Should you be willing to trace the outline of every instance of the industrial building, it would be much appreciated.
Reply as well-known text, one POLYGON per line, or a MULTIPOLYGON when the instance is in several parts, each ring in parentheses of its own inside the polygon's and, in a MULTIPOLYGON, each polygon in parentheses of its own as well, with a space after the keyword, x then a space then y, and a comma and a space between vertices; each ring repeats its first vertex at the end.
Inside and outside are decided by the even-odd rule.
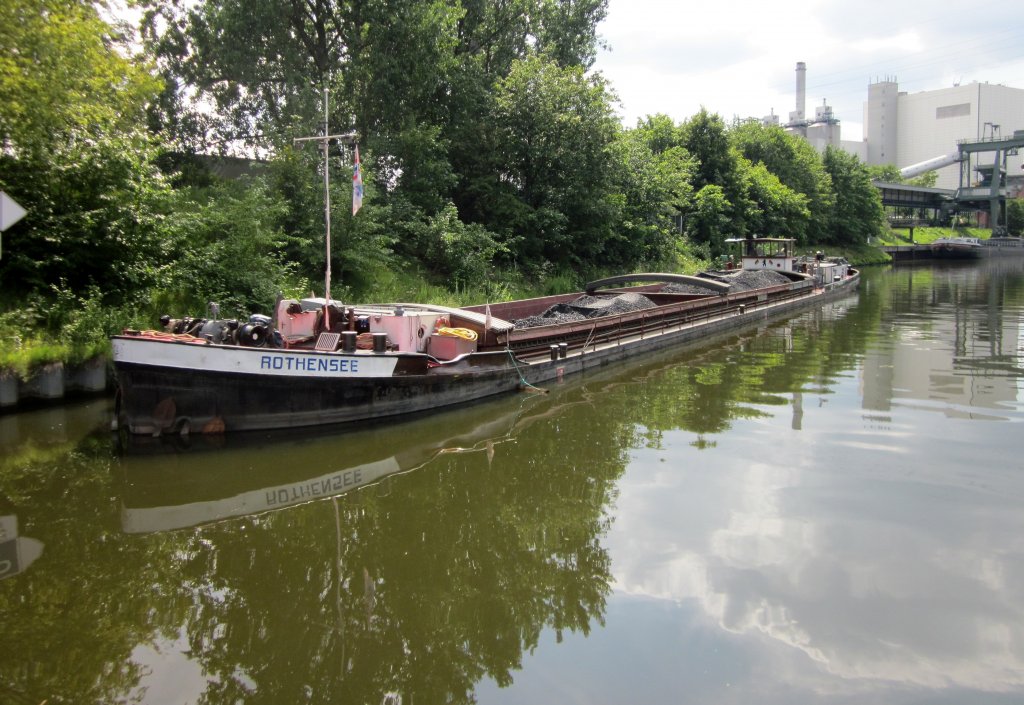
MULTIPOLYGON (((855 145, 849 145, 842 142, 840 122, 834 115, 832 108, 825 103, 815 108, 815 114, 813 118, 806 116, 806 63, 798 62, 796 66, 796 99, 795 110, 789 113, 789 120, 784 127, 786 131, 806 139, 817 151, 822 152, 829 146, 839 147, 852 151, 863 159, 862 151, 855 145)), ((763 124, 780 125, 779 117, 773 113, 762 119, 763 124)))
MULTIPOLYGON (((868 99, 864 106, 864 137, 867 164, 894 164, 902 169, 946 155, 955 156, 960 142, 1001 141, 1024 129, 1024 90, 1000 85, 976 82, 942 89, 912 93, 900 92, 895 78, 875 82, 868 86, 868 99)), ((947 165, 937 169, 939 188, 954 189, 961 187, 961 164, 954 160, 945 160, 947 165)), ((1024 178, 1021 154, 1006 154, 1006 186, 1014 192, 1024 178)), ((962 185, 966 187, 981 180, 977 174, 967 174, 962 185)))
MULTIPOLYGON (((816 107, 813 118, 806 114, 806 64, 799 61, 796 65, 796 105, 784 127, 786 131, 803 137, 820 152, 830 145, 854 154, 869 165, 892 164, 902 169, 926 162, 944 165, 936 169, 938 177, 936 187, 946 189, 965 188, 981 184, 985 179, 974 171, 985 162, 982 153, 968 165, 957 156, 961 142, 1002 141, 1024 130, 1024 90, 1000 85, 976 82, 943 89, 910 93, 900 91, 896 79, 888 77, 868 85, 868 100, 864 103, 863 140, 842 140, 840 122, 826 102, 816 107)), ((1005 186, 1011 194, 1019 192, 1024 184, 1021 155, 1014 148, 997 155, 1007 163, 996 168, 1005 168, 1005 186)), ((779 115, 770 114, 761 121, 766 124, 780 125, 779 115)))
MULTIPOLYGON (((796 105, 783 129, 805 139, 821 153, 830 145, 852 153, 869 165, 897 165, 904 180, 933 171, 937 176, 935 188, 875 182, 882 192, 883 205, 895 209, 895 215, 912 210, 932 221, 949 222, 956 213, 976 217, 978 224, 1003 234, 1006 228, 1006 199, 1024 196, 1024 175, 1021 152, 1024 148, 1024 90, 980 82, 911 94, 900 91, 895 77, 870 83, 863 116, 864 136, 861 142, 841 140, 839 121, 826 103, 816 109, 813 119, 806 116, 806 63, 796 63, 796 105)), ((763 124, 779 125, 779 118, 773 113, 762 119, 763 124)))

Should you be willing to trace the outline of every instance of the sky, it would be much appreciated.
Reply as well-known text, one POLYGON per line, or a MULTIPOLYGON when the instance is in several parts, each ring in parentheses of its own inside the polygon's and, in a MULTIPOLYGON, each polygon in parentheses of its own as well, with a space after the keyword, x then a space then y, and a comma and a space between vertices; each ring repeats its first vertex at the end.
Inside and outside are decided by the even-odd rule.
POLYGON ((600 50, 594 68, 609 80, 621 103, 619 114, 627 128, 648 114, 665 113, 679 123, 704 108, 730 122, 732 118, 763 117, 774 111, 784 124, 795 107, 795 70, 798 60, 806 63, 806 114, 813 116, 815 108, 826 101, 840 121, 843 141, 863 139, 863 107, 869 83, 888 78, 897 80, 900 90, 912 93, 980 81, 1024 89, 1024 13, 1011 9, 1014 3, 972 4, 957 0, 804 0, 792 4, 746 0, 704 0, 697 2, 662 0, 609 0, 607 16, 597 30, 606 47, 600 50))

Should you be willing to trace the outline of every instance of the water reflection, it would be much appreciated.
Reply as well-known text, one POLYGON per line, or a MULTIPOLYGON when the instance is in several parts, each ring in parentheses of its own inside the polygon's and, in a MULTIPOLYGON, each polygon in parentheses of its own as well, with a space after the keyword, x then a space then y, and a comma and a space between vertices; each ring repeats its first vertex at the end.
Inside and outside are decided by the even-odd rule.
POLYGON ((608 557, 599 542, 608 522, 605 512, 623 463, 618 437, 610 431, 604 444, 548 432, 523 442, 522 428, 559 425, 559 404, 585 401, 523 398, 469 408, 437 417, 325 437, 187 452, 166 446, 115 458, 101 436, 88 436, 60 463, 39 463, 26 454, 18 462, 27 487, 3 486, 6 496, 30 499, 35 530, 56 548, 0 596, 5 623, 18 624, 15 650, 8 641, 0 654, 7 691, 27 701, 108 701, 157 693, 169 677, 177 684, 176 698, 217 702, 379 702, 389 694, 432 702, 471 702, 474 686, 484 675, 506 683, 543 628, 586 634, 601 618, 610 580, 608 557), (358 476, 363 489, 335 488, 334 479, 358 476), (67 492, 48 493, 43 485, 74 488, 74 503, 63 502, 67 492))
POLYGON ((375 483, 374 491, 383 495, 393 491, 391 476, 416 470, 445 454, 483 453, 490 464, 499 445, 512 440, 529 407, 529 402, 480 406, 446 415, 444 425, 416 422, 392 428, 381 426, 330 436, 312 430, 193 438, 158 438, 121 437, 122 527, 128 533, 156 532, 197 526, 233 517, 243 517, 328 498, 334 498, 375 483))
POLYGON ((44 544, 33 538, 19 536, 17 517, 12 515, 10 516, 0 516, 0 580, 14 576, 24 571, 42 554, 44 544))
POLYGON ((17 517, 19 534, 46 545, 29 569, 0 582, 0 701, 23 702, 485 702, 656 702, 977 701, 1024 692, 1024 545, 1023 488, 1012 424, 1023 420, 1019 390, 1024 278, 1020 265, 868 272, 860 295, 684 353, 667 353, 572 380, 543 396, 509 397, 457 411, 335 434, 196 438, 183 447, 160 442, 119 452, 105 427, 108 408, 86 417, 0 417, 0 516, 17 517))
MULTIPOLYGON (((619 517, 608 540, 619 592, 697 605, 726 632, 741 635, 757 663, 772 663, 785 689, 767 696, 755 670, 730 689, 768 703, 884 695, 884 702, 915 702, 925 689, 942 702, 976 701, 1024 691, 1024 548, 1022 544, 1024 483, 1012 426, 977 421, 1024 421, 1020 403, 1020 319, 1024 304, 1020 262, 989 268, 908 270, 869 278, 857 306, 843 319, 843 328, 863 329, 862 347, 827 344, 817 372, 800 361, 802 321, 796 319, 786 368, 807 371, 803 379, 820 381, 819 389, 794 377, 794 414, 805 422, 791 423, 765 403, 762 416, 741 422, 696 464, 686 426, 665 432, 658 446, 637 452, 620 485, 619 517), (861 371, 828 366, 850 353, 864 356, 861 371), (807 424, 809 390, 822 402, 807 424)), ((737 350, 733 363, 746 367, 772 341, 761 337, 752 349, 737 350)), ((731 358, 725 351, 712 364, 731 358)))
MULTIPOLYGON (((1020 692, 1024 665, 1017 645, 1024 639, 1021 568, 1020 482, 994 483, 996 491, 1013 491, 1010 500, 964 483, 940 489, 908 467, 864 471, 865 454, 832 465, 799 458, 813 456, 816 440, 808 454, 805 444, 783 443, 777 449, 788 461, 765 461, 730 446, 730 461, 676 477, 662 473, 624 488, 621 508, 631 516, 646 518, 619 528, 609 539, 618 587, 625 592, 681 602, 696 601, 725 631, 752 637, 758 660, 786 663, 789 685, 799 690, 856 693, 880 691, 895 684, 936 689, 953 686, 988 692, 1020 692), (670 507, 657 498, 663 494, 675 498, 670 507)), ((756 694, 757 682, 745 683, 756 694)))
POLYGON ((984 266, 956 266, 903 269, 884 280, 886 305, 882 323, 887 334, 871 347, 864 363, 864 406, 868 409, 887 412, 893 403, 905 403, 955 416, 1007 420, 999 411, 1019 411, 1021 380, 1024 374, 1021 363, 1022 319, 1019 313, 1024 294, 1019 257, 987 261, 984 266))

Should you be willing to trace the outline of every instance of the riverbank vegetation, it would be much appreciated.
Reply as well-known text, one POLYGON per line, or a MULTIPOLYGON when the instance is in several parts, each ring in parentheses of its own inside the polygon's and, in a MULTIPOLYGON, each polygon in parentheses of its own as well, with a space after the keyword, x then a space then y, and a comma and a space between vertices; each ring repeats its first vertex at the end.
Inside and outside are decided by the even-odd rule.
POLYGON ((968 237, 982 239, 988 239, 991 235, 991 230, 985 228, 969 227, 965 226, 959 227, 916 226, 912 232, 906 228, 890 229, 879 239, 878 244, 888 246, 901 246, 930 244, 941 238, 962 237, 968 237))
POLYGON ((624 127, 616 116, 615 89, 592 69, 607 0, 524 0, 511 5, 490 0, 383 0, 373 3, 318 3, 300 12, 286 0, 200 0, 192 4, 146 1, 138 28, 110 22, 94 5, 53 0, 9 0, 0 11, 0 187, 29 211, 24 220, 4 234, 0 269, 0 366, 21 369, 33 363, 32 348, 72 359, 101 350, 108 336, 126 326, 153 327, 160 312, 201 315, 212 300, 229 316, 269 311, 276 293, 323 292, 323 167, 319 150, 292 140, 322 132, 325 88, 329 96, 329 131, 357 133, 366 195, 357 214, 352 215, 352 152, 342 144, 330 148, 333 296, 347 300, 427 300, 455 304, 571 289, 603 273, 646 270, 695 271, 724 254, 727 238, 791 235, 806 250, 838 248, 857 253, 885 232, 882 208, 869 171, 854 157, 831 147, 821 156, 806 142, 754 121, 728 122, 704 110, 680 122, 659 114, 624 127), (229 166, 242 174, 231 180, 218 175, 229 166))

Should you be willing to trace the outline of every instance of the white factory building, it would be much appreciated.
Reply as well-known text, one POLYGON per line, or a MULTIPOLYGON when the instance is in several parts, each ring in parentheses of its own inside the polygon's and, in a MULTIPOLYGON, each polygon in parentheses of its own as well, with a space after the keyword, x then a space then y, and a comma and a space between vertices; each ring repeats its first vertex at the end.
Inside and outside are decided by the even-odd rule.
MULTIPOLYGON (((1000 85, 976 82, 942 89, 913 93, 899 92, 896 80, 883 80, 868 85, 868 99, 864 106, 864 139, 867 164, 893 164, 902 168, 957 151, 957 142, 963 140, 976 141, 1012 137, 1015 131, 1024 130, 1024 90, 1000 85)), ((960 168, 957 163, 938 170, 937 188, 956 189, 960 184, 960 168)), ((1022 156, 1018 154, 1007 159, 1007 177, 1018 179, 1021 175, 1022 156)), ((978 176, 972 173, 969 178, 974 181, 978 176)))
MULTIPOLYGON (((1024 90, 1000 85, 976 82, 942 89, 914 93, 900 92, 896 78, 882 80, 869 84, 863 119, 864 132, 862 141, 842 140, 840 124, 827 104, 816 107, 813 116, 805 114, 806 82, 806 64, 799 61, 796 66, 796 109, 790 113, 784 129, 807 139, 820 153, 829 145, 844 149, 870 165, 894 164, 900 169, 956 152, 959 140, 976 141, 1012 137, 1016 131, 1024 130, 1024 90)), ((955 189, 960 186, 960 164, 953 164, 937 170, 937 188, 955 189)), ((1007 160, 1007 181, 1020 183, 1024 178, 1021 154, 1009 156, 1007 160)), ((766 124, 779 124, 779 118, 773 114, 761 119, 766 124)), ((975 172, 966 176, 964 186, 969 186, 979 177, 975 172)))

